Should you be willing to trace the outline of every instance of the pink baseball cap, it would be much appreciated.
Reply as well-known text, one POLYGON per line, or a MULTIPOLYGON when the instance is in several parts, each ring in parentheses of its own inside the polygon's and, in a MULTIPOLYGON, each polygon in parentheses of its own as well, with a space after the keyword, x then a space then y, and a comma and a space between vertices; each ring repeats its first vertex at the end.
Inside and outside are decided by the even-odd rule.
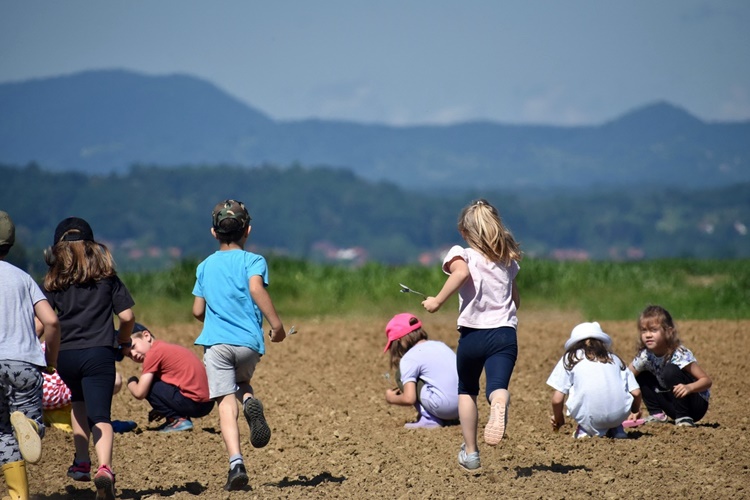
POLYGON ((421 327, 422 325, 421 321, 413 315, 408 313, 401 313, 394 316, 388 323, 386 327, 386 333, 388 340, 384 350, 384 353, 388 351, 392 342, 398 340, 421 327), (416 320, 416 323, 411 324, 412 319, 416 320))

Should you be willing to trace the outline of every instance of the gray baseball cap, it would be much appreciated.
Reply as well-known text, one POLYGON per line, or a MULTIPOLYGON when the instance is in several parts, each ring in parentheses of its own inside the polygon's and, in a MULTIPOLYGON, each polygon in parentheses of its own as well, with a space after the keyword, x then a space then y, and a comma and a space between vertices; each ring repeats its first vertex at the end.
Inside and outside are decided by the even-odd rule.
POLYGON ((15 241, 15 227, 13 222, 8 213, 4 211, 0 211, 0 246, 6 246, 4 245, 12 246, 15 241))

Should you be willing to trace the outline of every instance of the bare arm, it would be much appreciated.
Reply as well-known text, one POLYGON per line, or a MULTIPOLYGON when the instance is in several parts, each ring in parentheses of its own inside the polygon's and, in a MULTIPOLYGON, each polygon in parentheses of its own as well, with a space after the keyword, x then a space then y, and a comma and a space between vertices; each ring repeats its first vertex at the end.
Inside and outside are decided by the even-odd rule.
POLYGON ((249 287, 251 296, 271 326, 271 342, 280 342, 287 336, 283 325, 276 311, 270 296, 264 286, 262 277, 258 275, 253 275, 249 281, 249 287))
POLYGON ((198 321, 203 322, 205 318, 206 302, 204 298, 195 296, 194 303, 192 308, 192 312, 194 316, 198 321))
POLYGON ((550 418, 551 426, 552 424, 553 431, 557 432, 559 428, 563 426, 565 422, 563 408, 565 396, 562 392, 555 390, 552 395, 551 400, 552 409, 553 413, 550 418))
POLYGON ((45 358, 48 366, 56 367, 60 341, 60 326, 58 316, 52 308, 47 300, 41 300, 34 305, 35 317, 35 324, 38 335, 41 325, 41 334, 46 344, 45 358))
POLYGON ((131 393, 136 399, 141 400, 147 396, 154 378, 154 373, 146 373, 139 378, 132 375, 128 380, 127 387, 131 393))
POLYGON ((642 394, 640 389, 636 389, 630 392, 633 397, 633 401, 631 405, 630 411, 630 415, 627 420, 636 420, 640 418, 641 412, 642 394))
POLYGON ((450 275, 448 277, 441 290, 436 297, 427 297, 422 303, 423 307, 430 313, 437 312, 449 298, 458 291, 465 281, 469 278, 470 274, 467 263, 459 257, 455 257, 449 264, 450 275))
POLYGON ((512 300, 515 305, 517 310, 520 309, 520 295, 517 286, 517 285, 515 278, 512 282, 512 300))
POLYGON ((678 398, 683 398, 692 393, 701 392, 709 389, 712 385, 712 381, 703 369, 699 366, 697 362, 692 362, 682 369, 690 374, 696 381, 689 384, 679 384, 674 386, 673 391, 674 396, 678 398))
POLYGON ((122 311, 118 314, 119 321, 118 342, 121 346, 123 355, 129 356, 130 352, 130 346, 128 345, 131 341, 131 336, 135 321, 135 317, 132 309, 129 308, 122 311))
POLYGON ((416 382, 407 382, 404 386, 403 393, 397 389, 387 389, 385 395, 387 403, 404 406, 413 406, 416 402, 417 398, 416 391, 416 382))

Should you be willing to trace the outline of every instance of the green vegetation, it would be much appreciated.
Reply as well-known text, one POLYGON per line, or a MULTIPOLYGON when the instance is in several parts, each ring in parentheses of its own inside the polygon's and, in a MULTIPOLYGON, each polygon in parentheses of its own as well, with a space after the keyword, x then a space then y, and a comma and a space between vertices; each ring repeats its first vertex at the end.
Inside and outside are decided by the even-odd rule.
MULTIPOLYGON (((595 262, 559 262, 525 259, 518 281, 524 310, 577 310, 588 320, 634 320, 645 305, 652 303, 664 304, 677 319, 750 319, 750 260, 664 260, 629 263, 595 262)), ((446 278, 438 266, 392 266, 371 263, 356 269, 270 256, 270 292, 277 309, 290 327, 296 319, 329 316, 385 316, 400 311, 421 312, 421 298, 417 295, 400 293, 399 282, 427 294, 436 295, 446 278)), ((138 320, 155 325, 191 320, 192 291, 196 261, 185 261, 167 271, 121 275, 137 301, 138 320)), ((456 297, 441 310, 442 314, 456 314, 457 302, 456 297)))
POLYGON ((350 172, 324 167, 307 168, 297 165, 282 167, 269 165, 253 168, 222 166, 178 167, 170 168, 135 166, 126 174, 103 177, 48 172, 35 165, 17 169, 0 165, 0 201, 16 222, 18 238, 27 249, 32 273, 43 273, 42 249, 49 245, 57 222, 72 214, 85 218, 92 226, 97 239, 106 243, 114 254, 120 270, 137 272, 164 269, 182 259, 201 259, 216 249, 216 242, 209 233, 211 208, 220 200, 233 197, 245 202, 254 220, 248 247, 262 254, 279 253, 306 260, 328 262, 335 258, 326 249, 357 249, 364 259, 392 265, 416 264, 423 254, 432 255, 462 241, 455 225, 462 206, 481 196, 493 202, 529 258, 587 258, 593 260, 633 260, 666 258, 749 259, 750 183, 718 188, 679 191, 653 186, 612 188, 581 191, 507 191, 441 192, 408 190, 389 183, 376 183, 359 178, 350 172), (34 186, 34 196, 29 196, 29 186, 34 186))

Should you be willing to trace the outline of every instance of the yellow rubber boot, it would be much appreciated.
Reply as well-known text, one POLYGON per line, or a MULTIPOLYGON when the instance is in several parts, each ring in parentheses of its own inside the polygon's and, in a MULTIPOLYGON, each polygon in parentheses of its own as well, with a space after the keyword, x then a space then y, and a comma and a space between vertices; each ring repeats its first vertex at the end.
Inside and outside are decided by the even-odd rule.
POLYGON ((41 439, 38 433, 38 424, 34 421, 28 418, 22 412, 16 411, 10 414, 11 423, 15 433, 21 455, 28 462, 34 464, 39 462, 41 458, 41 439))
POLYGON ((8 489, 9 496, 3 497, 3 500, 29 500, 29 490, 26 469, 26 462, 22 460, 3 465, 2 469, 8 489))

